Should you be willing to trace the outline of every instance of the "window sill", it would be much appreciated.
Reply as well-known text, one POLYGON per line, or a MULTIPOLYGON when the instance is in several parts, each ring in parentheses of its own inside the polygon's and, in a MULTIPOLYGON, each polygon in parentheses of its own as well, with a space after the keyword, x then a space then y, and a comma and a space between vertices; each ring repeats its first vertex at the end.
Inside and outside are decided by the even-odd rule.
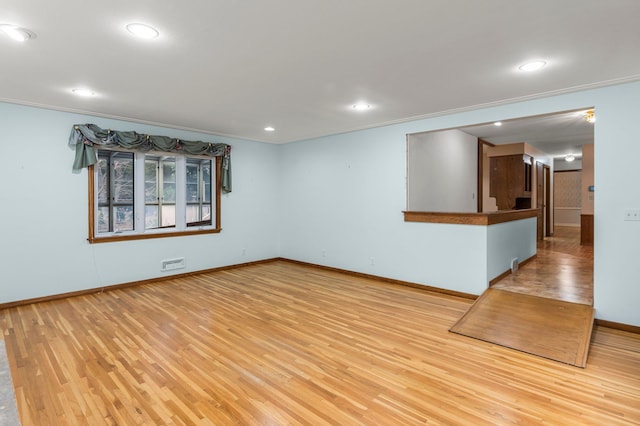
POLYGON ((216 228, 212 229, 185 231, 155 233, 140 234, 120 235, 114 235, 102 237, 90 237, 87 239, 90 244, 103 243, 137 240, 154 239, 159 238, 180 237, 193 235, 212 234, 216 234, 221 232, 221 228, 216 228))

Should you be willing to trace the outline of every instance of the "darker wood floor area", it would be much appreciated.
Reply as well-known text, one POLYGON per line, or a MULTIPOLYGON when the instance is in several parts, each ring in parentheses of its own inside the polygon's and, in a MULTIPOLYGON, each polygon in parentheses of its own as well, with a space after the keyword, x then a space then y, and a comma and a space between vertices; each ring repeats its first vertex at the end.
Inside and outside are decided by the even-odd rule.
POLYGON ((479 297, 461 319, 451 328, 452 332, 490 342, 579 367, 585 368, 594 319, 594 309, 588 305, 569 302, 491 288, 489 288, 479 297))
POLYGON ((113 291, 1 310, 0 325, 7 349, 20 416, 24 425, 391 425, 599 424, 614 425, 640 424, 640 336, 597 326, 586 369, 580 369, 448 332, 449 327, 459 319, 471 304, 469 300, 280 261, 113 291))
POLYGON ((499 289, 570 302, 585 304, 593 306, 593 245, 580 245, 580 227, 555 226, 554 235, 538 243, 536 257, 524 265, 514 274, 508 276, 494 284, 492 288, 499 289))

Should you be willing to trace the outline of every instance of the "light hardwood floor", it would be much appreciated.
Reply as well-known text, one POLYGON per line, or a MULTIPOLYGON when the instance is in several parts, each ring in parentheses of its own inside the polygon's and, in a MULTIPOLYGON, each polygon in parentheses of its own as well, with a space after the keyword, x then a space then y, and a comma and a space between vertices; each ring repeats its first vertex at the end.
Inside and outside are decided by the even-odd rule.
POLYGON ((640 424, 640 336, 596 326, 588 363, 584 370, 448 332, 471 304, 469 300, 279 261, 90 295, 8 309, 0 312, 0 326, 6 343, 22 425, 270 425, 293 424, 318 425, 405 425, 586 424, 609 425, 640 424))
POLYGON ((580 227, 555 226, 554 235, 538 243, 536 258, 522 266, 516 273, 508 276, 494 284, 492 288, 505 290, 570 302, 593 305, 593 245, 580 245, 580 227))

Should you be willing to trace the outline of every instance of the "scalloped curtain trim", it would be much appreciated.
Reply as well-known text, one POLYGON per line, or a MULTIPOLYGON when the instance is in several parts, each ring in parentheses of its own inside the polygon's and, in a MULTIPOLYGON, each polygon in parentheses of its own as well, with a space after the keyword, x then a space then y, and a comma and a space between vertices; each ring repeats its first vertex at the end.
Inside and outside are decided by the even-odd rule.
POLYGON ((141 134, 134 131, 123 131, 105 130, 93 124, 75 124, 72 129, 69 139, 69 145, 75 149, 75 158, 72 170, 77 171, 97 163, 97 151, 95 146, 104 147, 115 147, 138 151, 157 151, 216 157, 222 157, 222 166, 221 187, 224 192, 231 192, 231 167, 230 158, 231 146, 223 143, 211 143, 199 141, 191 141, 163 136, 141 134))

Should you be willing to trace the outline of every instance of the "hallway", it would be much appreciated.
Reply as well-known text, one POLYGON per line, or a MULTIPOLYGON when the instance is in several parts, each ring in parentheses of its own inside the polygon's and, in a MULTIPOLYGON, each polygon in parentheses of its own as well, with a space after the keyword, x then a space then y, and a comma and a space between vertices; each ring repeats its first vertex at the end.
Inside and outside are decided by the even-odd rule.
POLYGON ((466 313, 449 331, 557 361, 584 368, 586 365, 594 320, 593 297, 593 246, 580 246, 580 227, 556 227, 555 234, 538 243, 537 256, 523 265, 519 270, 499 281, 484 292, 466 313))
POLYGON ((580 245, 580 228, 555 226, 554 235, 538 243, 536 257, 520 267, 516 273, 508 276, 494 284, 491 288, 503 290, 593 306, 593 245, 580 245))

